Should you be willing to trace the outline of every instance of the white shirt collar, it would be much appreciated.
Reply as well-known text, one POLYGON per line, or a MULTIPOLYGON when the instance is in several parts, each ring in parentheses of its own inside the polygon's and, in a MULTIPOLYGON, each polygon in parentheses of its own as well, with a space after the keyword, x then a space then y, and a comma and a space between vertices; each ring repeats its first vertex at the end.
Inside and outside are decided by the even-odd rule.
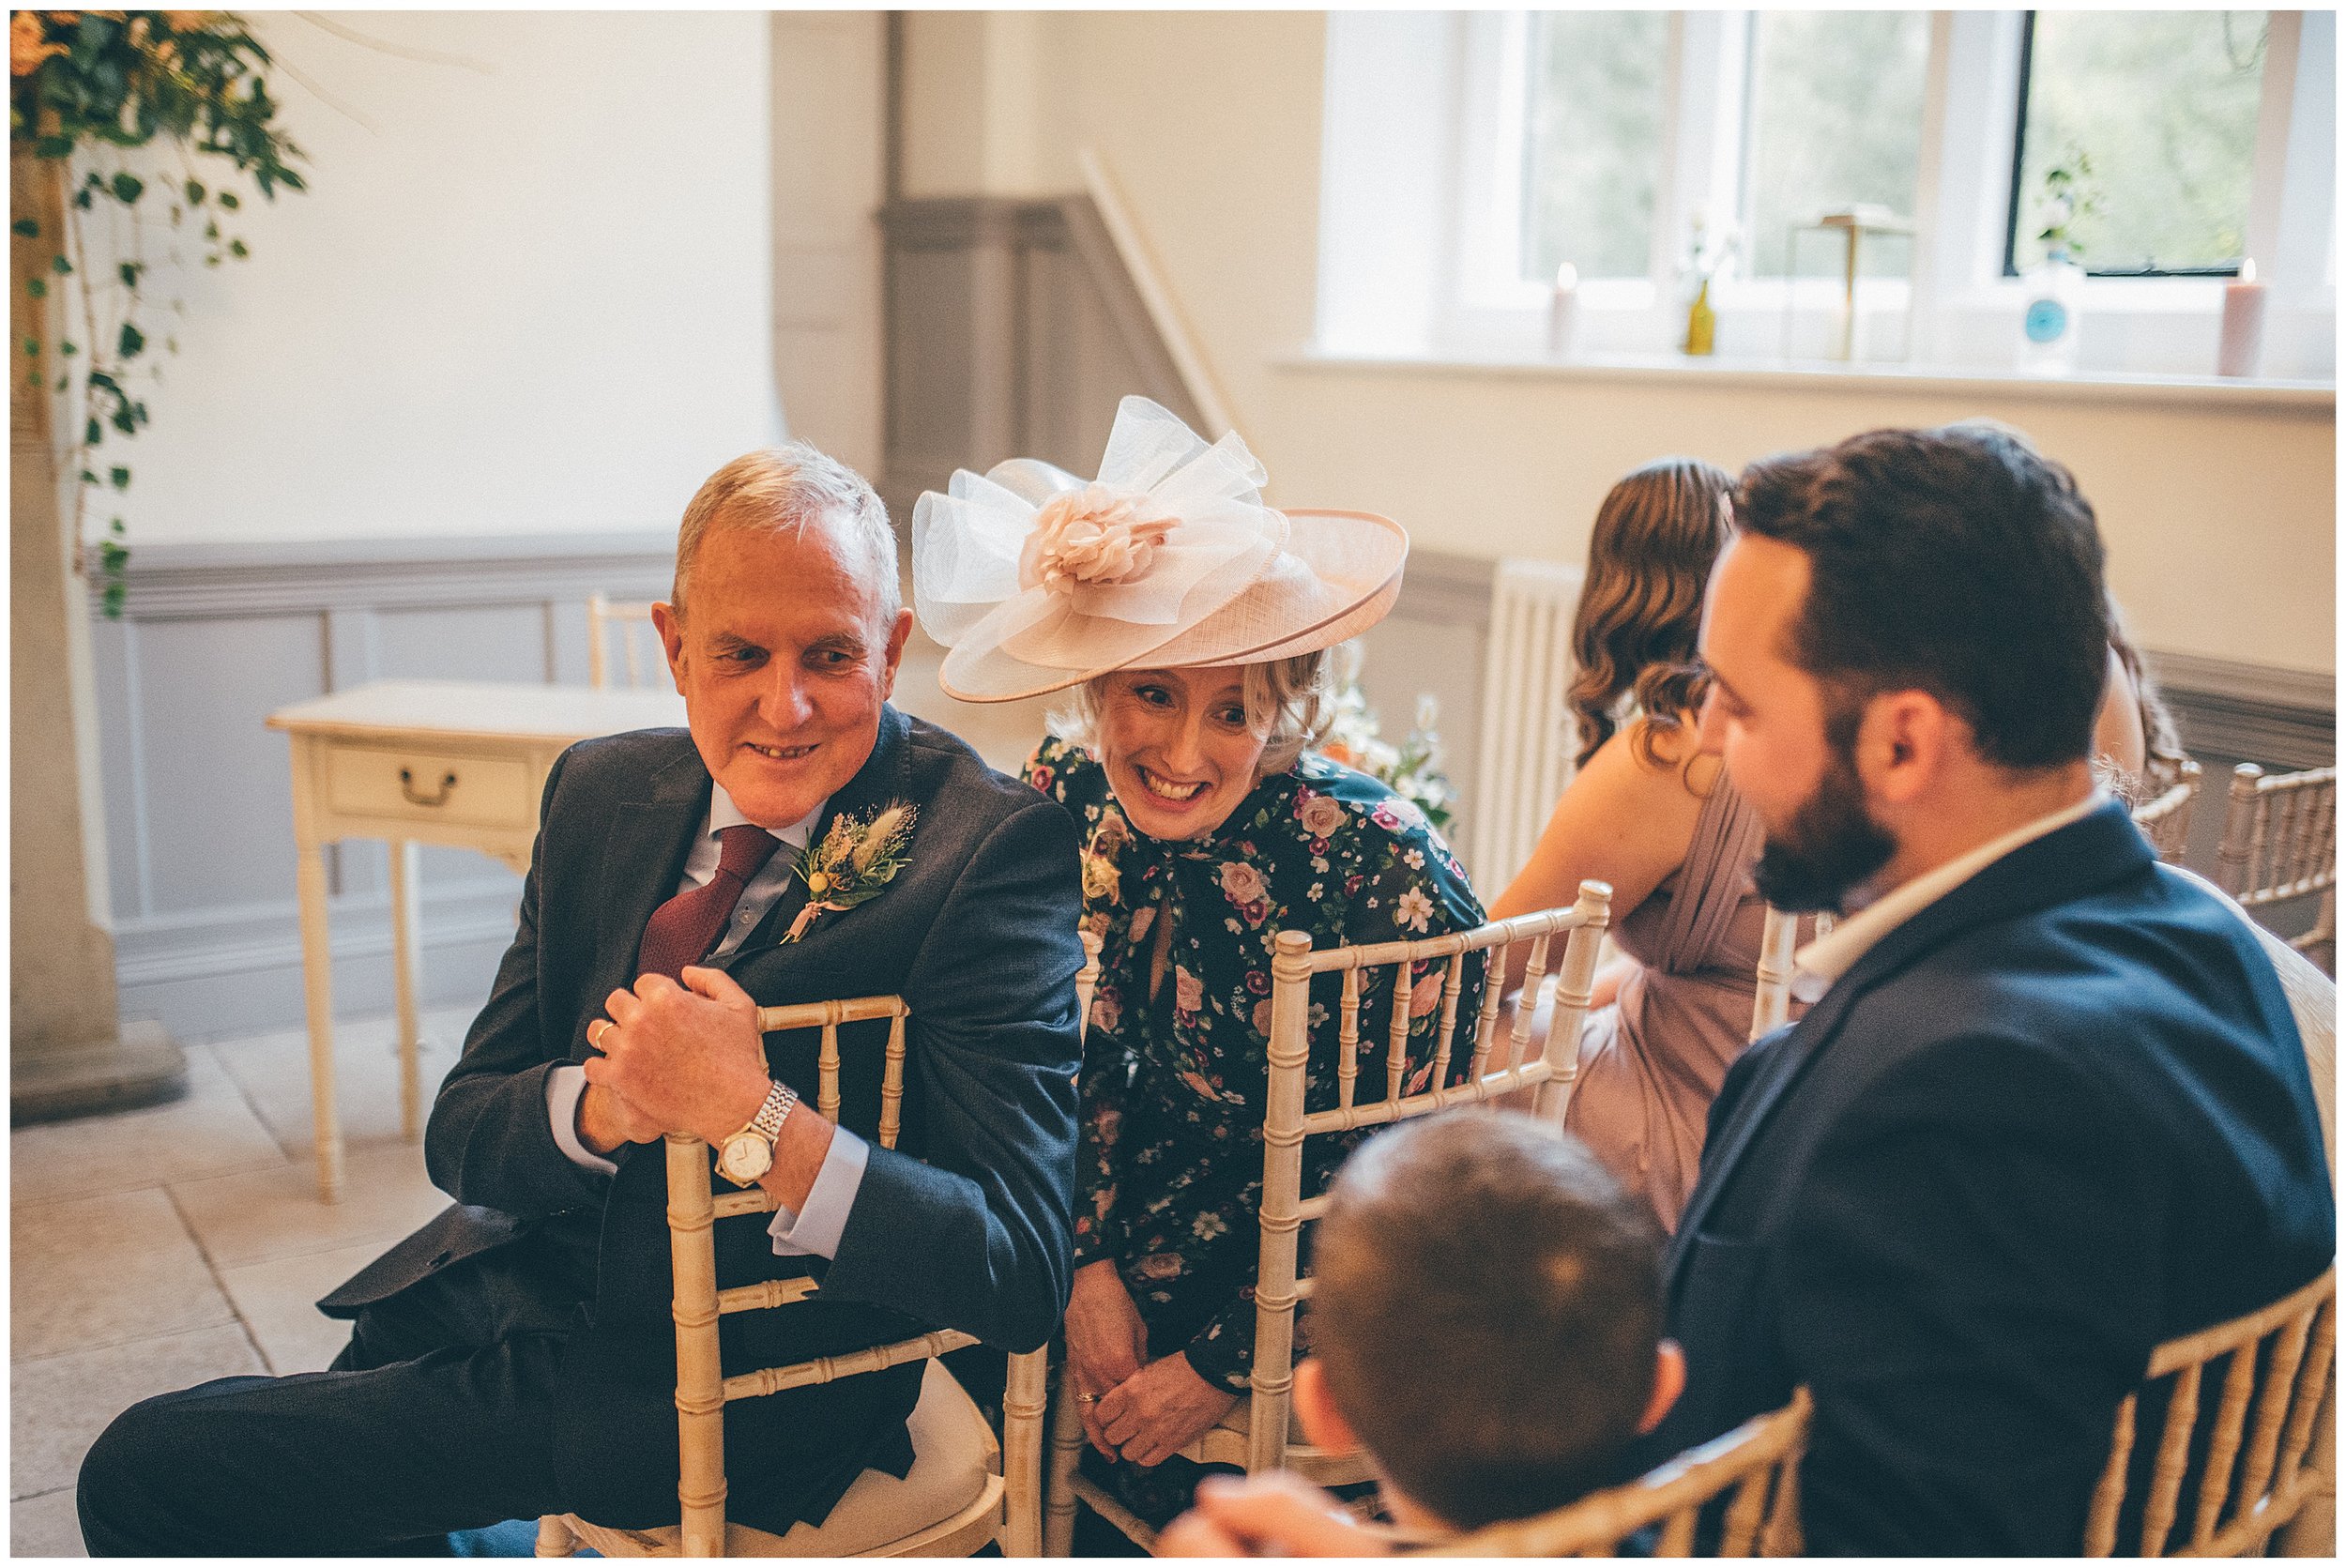
MULTIPOLYGON (((747 824, 751 821, 739 809, 722 785, 712 781, 712 791, 705 836, 713 835, 727 827, 747 824)), ((814 827, 819 820, 828 803, 827 798, 804 817, 784 828, 768 830, 775 838, 794 848, 803 850, 807 845, 814 827)))
POLYGON ((2110 799, 2097 788, 2078 802, 2049 814, 1907 881, 1836 925, 1831 932, 1796 951, 1791 994, 1802 1002, 1815 1002, 1884 936, 1999 860, 2028 844, 2084 818, 2110 799))

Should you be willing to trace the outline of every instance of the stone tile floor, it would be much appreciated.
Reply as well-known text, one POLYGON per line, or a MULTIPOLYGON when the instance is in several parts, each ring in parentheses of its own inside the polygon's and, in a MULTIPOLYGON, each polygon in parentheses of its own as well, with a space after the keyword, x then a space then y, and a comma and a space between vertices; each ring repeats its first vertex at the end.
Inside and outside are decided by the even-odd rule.
MULTIPOLYGON (((347 1165, 344 1201, 329 1207, 318 1199, 312 1159, 307 1040, 300 1028, 190 1045, 190 1089, 175 1104, 13 1130, 10 1141, 11 1446, 9 1552, 13 1556, 82 1556, 72 1489, 82 1456, 112 1417, 141 1397, 218 1377, 254 1372, 282 1374, 324 1368, 346 1338, 345 1327, 314 1312, 313 1301, 448 1202, 426 1180, 420 1147, 400 1137, 392 1021, 374 1017, 337 1022, 337 1058, 347 1165)), ((453 1060, 472 1009, 426 1012, 423 1073, 427 1097, 453 1060)))

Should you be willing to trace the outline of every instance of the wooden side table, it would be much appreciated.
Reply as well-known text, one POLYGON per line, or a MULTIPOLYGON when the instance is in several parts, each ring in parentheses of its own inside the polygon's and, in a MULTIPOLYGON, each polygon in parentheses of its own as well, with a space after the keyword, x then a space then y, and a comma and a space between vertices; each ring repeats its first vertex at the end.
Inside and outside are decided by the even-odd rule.
POLYGON ((422 1117, 419 1058, 417 845, 425 843, 476 849, 523 872, 529 866, 544 780, 559 753, 579 739, 639 728, 684 723, 683 703, 672 691, 581 689, 513 683, 401 680, 371 683, 281 708, 266 722, 289 735, 300 925, 319 1182, 325 1201, 339 1200, 343 1153, 335 1097, 330 950, 323 845, 344 838, 375 838, 388 842, 403 1131, 410 1140, 420 1135, 422 1117))

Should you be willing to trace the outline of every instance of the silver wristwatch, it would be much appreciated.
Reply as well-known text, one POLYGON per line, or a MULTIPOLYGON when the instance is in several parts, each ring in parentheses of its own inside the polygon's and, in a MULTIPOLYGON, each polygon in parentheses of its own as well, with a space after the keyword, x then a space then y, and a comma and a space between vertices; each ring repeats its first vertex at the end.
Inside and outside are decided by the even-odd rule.
POLYGON ((722 1144, 717 1164, 718 1173, 742 1188, 753 1185, 770 1169, 781 1127, 800 1097, 795 1089, 775 1081, 758 1111, 747 1125, 722 1144))

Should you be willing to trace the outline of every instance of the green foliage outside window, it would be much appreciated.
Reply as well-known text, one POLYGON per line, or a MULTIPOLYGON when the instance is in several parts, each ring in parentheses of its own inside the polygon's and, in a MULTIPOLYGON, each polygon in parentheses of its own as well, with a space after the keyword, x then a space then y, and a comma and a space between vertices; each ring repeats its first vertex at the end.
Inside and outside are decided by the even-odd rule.
MULTIPOLYGON (((2076 257, 2093 272, 2232 270, 2243 254, 2263 65, 2266 14, 2262 12, 2045 12, 2033 18, 2027 106, 2022 121, 2018 189, 2025 194, 2045 191, 2057 169, 2085 156, 2098 200, 2068 218, 2065 237, 2076 257)), ((2024 271, 2044 258, 2044 226, 2023 200, 2017 214, 2011 254, 2014 269, 2024 271)))
MULTIPOLYGON (((1924 12, 1767 11, 1753 17, 1745 186, 1753 277, 1839 272, 1842 241, 1838 236, 1810 236, 1793 252, 1795 230, 1826 213, 1869 203, 1911 218, 1914 213, 1928 23, 1924 12)), ((1911 269, 1911 245, 1902 238, 1876 238, 1861 251, 1861 271, 1867 276, 1905 277, 1911 269)))
POLYGON ((1553 279, 1561 263, 1571 262, 1583 279, 1644 278, 1651 271, 1654 202, 1658 186, 1668 18, 1662 12, 1539 12, 1532 18, 1523 251, 1524 276, 1544 283, 1553 279))

